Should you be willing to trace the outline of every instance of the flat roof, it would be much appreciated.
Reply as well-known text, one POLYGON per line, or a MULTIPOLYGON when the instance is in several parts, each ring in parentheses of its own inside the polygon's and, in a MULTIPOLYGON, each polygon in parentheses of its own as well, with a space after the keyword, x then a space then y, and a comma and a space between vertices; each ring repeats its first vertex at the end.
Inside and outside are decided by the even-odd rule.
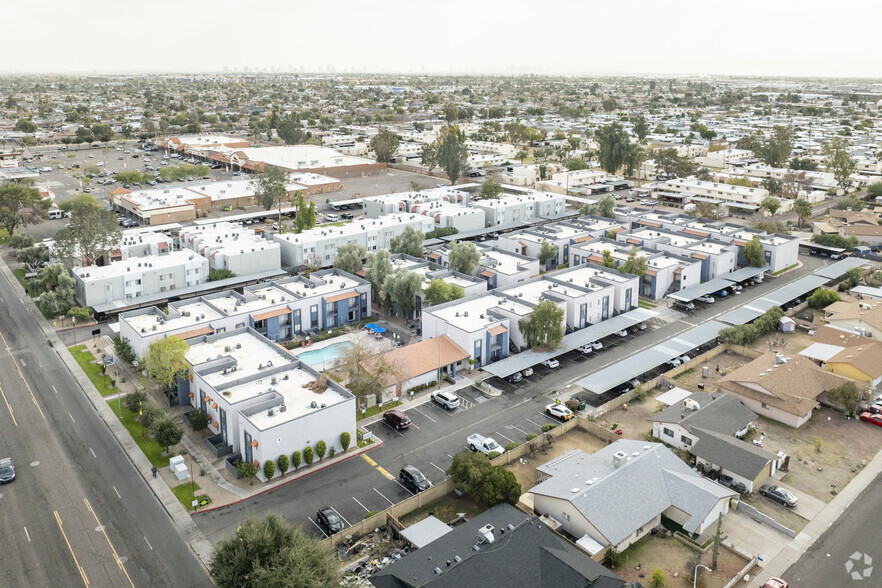
POLYGON ((285 412, 275 409, 271 415, 264 409, 246 415, 247 420, 260 430, 266 430, 284 423, 341 403, 351 398, 330 386, 321 394, 304 387, 317 379, 314 375, 298 365, 271 375, 236 386, 225 389, 222 393, 227 397, 226 392, 230 392, 231 398, 252 398, 271 390, 281 395, 284 401, 285 412), (316 402, 316 408, 312 408, 312 402, 316 402))
MULTIPOLYGON (((815 275, 831 279, 839 278, 851 269, 859 267, 871 262, 863 258, 850 257, 838 261, 828 266, 819 269, 814 272, 815 275)), ((815 247, 815 243, 810 246, 815 247)))
POLYGON ((521 316, 528 314, 533 310, 532 306, 506 298, 501 302, 504 298, 497 294, 489 293, 483 296, 467 299, 458 300, 456 304, 440 308, 428 308, 423 311, 432 314, 457 328, 467 332, 473 332, 487 327, 493 324, 501 322, 501 319, 489 315, 487 310, 498 307, 521 316))
POLYGON ((144 329, 146 334, 156 333, 160 334, 198 325, 206 324, 223 317, 217 310, 210 305, 205 303, 200 298, 186 303, 177 303, 170 306, 181 314, 167 318, 157 313, 147 313, 134 316, 123 317, 119 320, 125 320, 137 333, 144 329), (156 326, 156 331, 153 331, 153 326, 156 326))
POLYGON ((205 259, 189 249, 181 251, 174 251, 161 255, 151 255, 126 259, 103 266, 94 265, 85 267, 73 268, 72 272, 85 282, 127 275, 137 275, 147 270, 154 271, 167 268, 178 267, 189 262, 202 263, 205 259))
POLYGON ((296 361, 292 356, 268 340, 249 331, 243 331, 202 342, 192 342, 187 353, 187 360, 194 366, 223 357, 232 357, 236 362, 236 371, 225 373, 219 371, 201 376, 205 381, 215 389, 231 390, 231 395, 224 395, 228 402, 235 403, 250 397, 250 388, 237 389, 228 387, 240 380, 244 380, 265 370, 270 363, 272 368, 296 361))
POLYGON ((243 152, 249 161, 263 162, 267 164, 292 170, 305 169, 330 168, 342 166, 375 165, 375 161, 369 159, 343 154, 331 148, 309 145, 292 145, 288 146, 236 148, 228 151, 233 152, 243 152))

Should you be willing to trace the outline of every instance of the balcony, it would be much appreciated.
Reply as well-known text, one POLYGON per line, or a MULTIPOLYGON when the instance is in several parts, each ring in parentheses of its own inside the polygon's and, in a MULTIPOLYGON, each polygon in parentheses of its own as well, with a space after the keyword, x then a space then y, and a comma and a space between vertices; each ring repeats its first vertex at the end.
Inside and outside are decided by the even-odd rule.
POLYGON ((218 433, 210 437, 206 438, 206 443, 211 453, 217 458, 225 457, 231 454, 233 450, 233 446, 224 444, 222 434, 218 433))

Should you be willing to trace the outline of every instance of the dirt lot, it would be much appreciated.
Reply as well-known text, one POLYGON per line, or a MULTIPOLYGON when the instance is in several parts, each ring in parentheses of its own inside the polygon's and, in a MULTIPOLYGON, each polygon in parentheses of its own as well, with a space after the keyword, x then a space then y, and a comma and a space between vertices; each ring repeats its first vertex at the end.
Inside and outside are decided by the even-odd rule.
POLYGON ((698 365, 694 367, 693 371, 684 373, 673 379, 674 382, 677 386, 696 390, 699 383, 703 383, 707 388, 712 389, 712 385, 723 376, 748 363, 752 359, 732 352, 724 352, 719 355, 709 360, 705 363, 709 368, 709 374, 707 378, 702 378, 702 366, 698 365))
MULTIPOLYGON (((712 548, 701 554, 689 548, 673 538, 647 535, 634 545, 623 552, 623 564, 614 571, 627 581, 638 581, 645 586, 652 586, 651 574, 656 569, 662 569, 666 572, 665 588, 691 588, 693 584, 693 575, 695 567, 698 563, 711 567, 712 559, 712 548)), ((749 562, 724 548, 720 548, 717 569, 713 572, 699 571, 697 586, 708 588, 721 588, 749 562)))
POLYGON ((834 496, 830 491, 842 489, 851 479, 882 447, 882 429, 857 420, 847 420, 840 413, 828 408, 819 409, 809 422, 800 429, 795 429, 761 417, 757 421, 758 428, 765 433, 764 448, 774 453, 781 451, 791 455, 790 470, 783 478, 783 482, 828 503, 834 496), (816 439, 822 440, 820 454, 816 448, 816 439))
POLYGON ((639 402, 626 404, 629 410, 625 411, 620 408, 612 410, 604 415, 596 422, 608 430, 621 429, 623 438, 642 440, 648 439, 647 435, 651 434, 653 424, 645 420, 664 406, 653 398, 664 392, 655 388, 650 393, 651 396, 639 402))
POLYGON ((588 453, 593 453, 607 445, 601 439, 581 429, 576 428, 555 439, 550 449, 539 450, 531 458, 529 454, 521 459, 525 463, 515 462, 506 467, 514 473, 525 492, 538 483, 538 473, 535 468, 540 465, 572 449, 580 449, 588 453))
POLYGON ((400 522, 406 526, 410 526, 426 518, 431 514, 441 521, 449 524, 457 519, 458 514, 464 513, 467 519, 473 518, 487 509, 465 495, 460 497, 455 494, 448 494, 401 517, 400 522))

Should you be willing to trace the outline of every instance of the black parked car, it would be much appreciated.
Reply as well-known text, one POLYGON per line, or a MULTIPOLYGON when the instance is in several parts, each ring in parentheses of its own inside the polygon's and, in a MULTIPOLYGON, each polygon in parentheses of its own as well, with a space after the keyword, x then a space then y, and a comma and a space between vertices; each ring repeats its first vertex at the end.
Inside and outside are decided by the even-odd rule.
POLYGON ((431 487, 431 482, 416 468, 410 465, 406 465, 400 470, 399 477, 402 485, 414 493, 418 493, 431 487))
POLYGON ((16 476, 14 465, 12 458, 9 457, 0 459, 0 485, 14 481, 16 476))
POLYGON ((344 527, 341 517, 331 508, 327 506, 323 506, 317 512, 316 517, 319 525, 328 531, 328 534, 333 534, 342 531, 344 527))

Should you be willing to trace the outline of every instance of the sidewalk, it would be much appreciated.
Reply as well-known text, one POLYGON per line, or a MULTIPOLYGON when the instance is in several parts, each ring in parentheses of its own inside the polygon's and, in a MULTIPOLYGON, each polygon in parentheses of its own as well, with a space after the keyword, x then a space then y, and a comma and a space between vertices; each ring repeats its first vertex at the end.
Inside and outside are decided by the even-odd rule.
POLYGON ((775 556, 770 560, 761 563, 764 573, 754 579, 747 585, 752 588, 759 588, 768 576, 782 576, 827 530, 844 512, 851 504, 873 481, 882 471, 882 451, 880 451, 867 466, 860 471, 852 480, 831 502, 826 505, 810 523, 775 556))

